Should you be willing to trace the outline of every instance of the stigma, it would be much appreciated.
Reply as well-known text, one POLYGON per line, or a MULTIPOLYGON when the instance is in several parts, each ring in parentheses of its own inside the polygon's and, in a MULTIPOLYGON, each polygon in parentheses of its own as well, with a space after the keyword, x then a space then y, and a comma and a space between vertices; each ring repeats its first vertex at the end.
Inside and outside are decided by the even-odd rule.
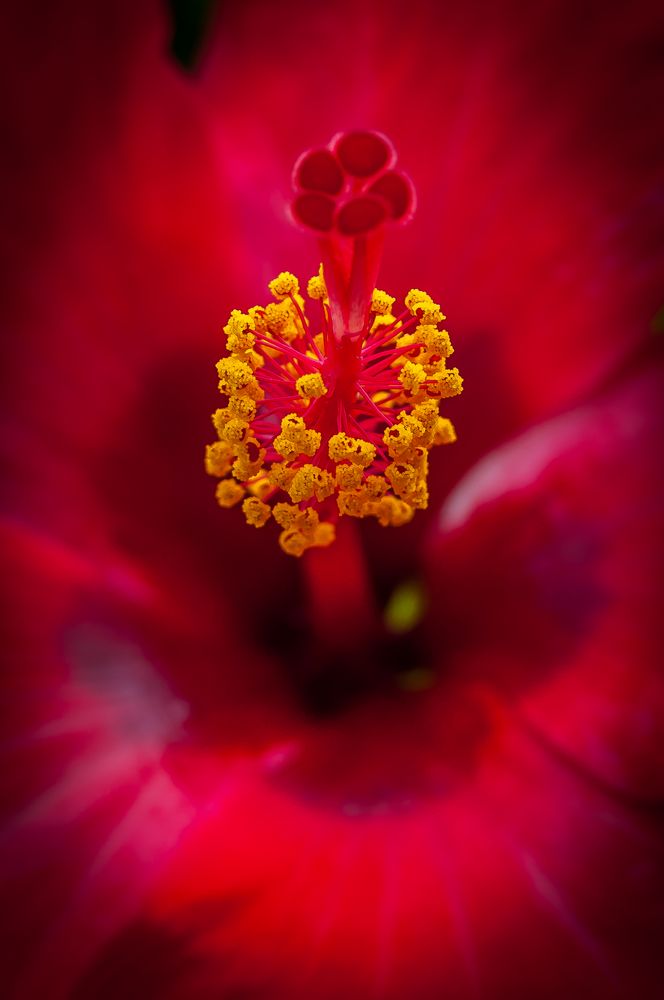
POLYGON ((242 311, 234 310, 224 328, 226 352, 217 365, 222 404, 211 417, 218 437, 206 450, 206 471, 219 479, 215 495, 221 508, 240 506, 248 524, 260 529, 272 520, 279 526, 279 543, 286 553, 299 557, 309 548, 331 545, 339 517, 374 518, 384 527, 405 525, 428 504, 427 478, 430 449, 456 440, 452 421, 439 413, 441 401, 460 394, 463 382, 457 368, 447 366, 453 350, 441 308, 426 292, 411 288, 400 307, 393 296, 375 287, 385 232, 390 225, 407 222, 414 212, 415 194, 409 178, 397 168, 392 144, 377 132, 350 132, 337 135, 327 147, 306 152, 295 165, 292 216, 297 223, 316 234, 322 263, 303 291, 295 274, 284 271, 268 284, 271 301, 242 311))

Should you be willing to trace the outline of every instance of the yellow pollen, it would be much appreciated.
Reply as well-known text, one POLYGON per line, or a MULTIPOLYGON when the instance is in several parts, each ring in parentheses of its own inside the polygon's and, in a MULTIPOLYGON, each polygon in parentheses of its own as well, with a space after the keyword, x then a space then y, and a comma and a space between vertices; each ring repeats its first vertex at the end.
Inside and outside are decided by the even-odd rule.
POLYGON ((253 478, 258 475, 262 468, 265 455, 265 449, 259 448, 255 441, 250 441, 238 445, 236 451, 237 456, 232 468, 233 475, 239 482, 245 482, 253 478))
POLYGON ((225 476, 230 470, 234 457, 234 452, 232 446, 228 443, 224 441, 218 441, 206 447, 205 464, 206 470, 210 475, 220 477, 225 476))
POLYGON ((448 418, 438 417, 435 427, 434 444, 439 445, 454 443, 456 440, 456 433, 452 423, 448 418))
POLYGON ((411 361, 407 361, 404 365, 399 375, 399 380, 402 384, 405 390, 413 394, 417 393, 427 378, 427 374, 424 368, 421 364, 417 364, 411 361))
POLYGON ((339 463, 336 467, 336 479, 337 483, 342 490, 353 490, 359 488, 363 479, 363 470, 361 466, 357 465, 343 463, 339 463))
POLYGON ((330 438, 328 448, 330 458, 336 462, 347 461, 366 469, 375 458, 376 450, 374 445, 361 439, 351 437, 344 433, 338 433, 330 438))
POLYGON ((242 507, 247 523, 256 527, 262 527, 270 517, 272 512, 270 506, 256 497, 251 497, 244 500, 242 507))
POLYGON ((281 420, 281 433, 275 438, 273 443, 275 451, 285 458, 293 458, 301 454, 312 457, 321 445, 321 434, 315 430, 307 429, 303 419, 294 413, 290 413, 281 420))
POLYGON ((317 500, 322 501, 331 495, 335 489, 335 484, 333 478, 328 472, 310 464, 305 464, 296 471, 287 490, 293 502, 299 502, 310 499, 315 495, 317 500))
POLYGON ((233 480, 223 479, 219 483, 216 490, 216 496, 218 504, 222 507, 227 508, 235 506, 245 496, 245 490, 239 483, 233 480))
POLYGON ((223 440, 234 443, 244 442, 249 426, 248 422, 237 418, 231 418, 226 423, 220 435, 223 440))
POLYGON ((319 398, 327 393, 327 388, 320 373, 317 372, 304 375, 297 379, 296 383, 296 388, 298 393, 302 399, 308 399, 319 398))
POLYGON ((268 304, 265 310, 265 318, 268 329, 273 333, 279 334, 284 332, 292 321, 290 306, 290 302, 285 300, 280 302, 268 304))
POLYGON ((233 396, 229 401, 228 410, 229 414, 236 418, 249 422, 253 420, 256 414, 256 401, 247 396, 233 396))
POLYGON ((248 331, 251 336, 251 317, 238 310, 233 310, 227 324, 223 329, 228 337, 233 336, 240 337, 248 331))
POLYGON ((418 477, 416 469, 411 465, 407 463, 392 463, 386 467, 385 475, 392 486, 396 495, 402 498, 412 492, 418 484, 418 477))
POLYGON ((310 279, 307 285, 307 293, 310 298, 314 300, 322 300, 327 298, 327 289, 325 284, 322 265, 321 264, 318 274, 310 279))
POLYGON ((463 391, 459 369, 445 367, 453 349, 440 306, 425 292, 413 288, 405 298, 405 313, 388 293, 375 288, 358 352, 345 369, 330 344, 330 305, 322 268, 307 284, 308 298, 322 302, 323 308, 313 308, 322 325, 312 329, 296 276, 282 271, 268 286, 274 301, 242 311, 233 310, 223 330, 228 354, 216 364, 223 404, 211 416, 218 439, 205 449, 205 470, 217 479, 216 498, 221 507, 241 506, 247 523, 259 529, 273 519, 280 529, 279 542, 284 552, 299 557, 311 548, 333 543, 337 517, 374 518, 385 528, 407 524, 428 502, 427 480, 430 448, 457 440, 452 422, 438 412, 442 401, 463 391))
POLYGON ((299 283, 297 278, 291 272, 281 272, 277 277, 270 282, 268 286, 271 293, 279 300, 298 295, 299 293, 299 283))
POLYGON ((454 350, 450 340, 449 333, 445 330, 441 330, 436 326, 432 324, 422 324, 417 327, 416 333, 417 337, 430 353, 438 355, 444 358, 450 357, 454 350))
POLYGON ((430 397, 435 398, 449 398, 458 395, 462 391, 463 381, 457 368, 435 372, 432 379, 433 384, 428 387, 427 392, 430 397))
POLYGON ((371 311, 377 314, 384 314, 391 313, 392 308, 396 300, 385 292, 374 288, 371 304, 371 311))

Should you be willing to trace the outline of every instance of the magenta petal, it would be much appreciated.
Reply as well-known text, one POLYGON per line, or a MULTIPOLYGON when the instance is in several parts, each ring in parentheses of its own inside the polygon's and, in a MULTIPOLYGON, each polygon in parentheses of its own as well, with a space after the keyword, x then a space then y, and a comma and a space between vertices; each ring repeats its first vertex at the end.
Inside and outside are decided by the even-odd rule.
MULTIPOLYGON (((379 996, 385 1000, 432 1000, 442 995, 457 1000, 473 996, 518 1000, 566 996, 600 1000, 637 990, 639 997, 656 1000, 658 985, 654 915, 661 886, 661 843, 649 825, 596 787, 588 786, 535 742, 499 700, 485 697, 483 744, 474 768, 459 785, 441 778, 437 793, 420 800, 416 795, 395 811, 381 797, 387 789, 374 786, 372 802, 348 798, 343 810, 297 792, 282 778, 299 754, 307 753, 307 738, 261 762, 248 760, 218 770, 217 790, 184 834, 143 914, 89 970, 76 1000, 107 1000, 124 994, 130 985, 142 996, 156 996, 167 987, 171 1000, 186 1000, 195 988, 202 1000, 247 994, 261 1000, 337 1000, 341 997, 379 996), (617 897, 621 902, 620 915, 611 909, 617 897), (519 942, 518 962, 510 953, 519 942)), ((359 770, 380 770, 369 717, 354 757, 359 770)), ((345 744, 341 728, 330 724, 316 739, 339 749, 345 744)), ((319 777, 335 780, 333 752, 319 777)), ((424 727, 422 746, 434 735, 424 727)))
POLYGON ((536 428, 485 458, 456 488, 442 508, 430 563, 438 610, 448 623, 453 670, 488 678, 515 696, 523 714, 546 740, 603 782, 634 796, 649 798, 664 796, 664 686, 660 596, 664 530, 664 479, 660 457, 662 428, 662 374, 655 370, 610 393, 606 398, 536 428))

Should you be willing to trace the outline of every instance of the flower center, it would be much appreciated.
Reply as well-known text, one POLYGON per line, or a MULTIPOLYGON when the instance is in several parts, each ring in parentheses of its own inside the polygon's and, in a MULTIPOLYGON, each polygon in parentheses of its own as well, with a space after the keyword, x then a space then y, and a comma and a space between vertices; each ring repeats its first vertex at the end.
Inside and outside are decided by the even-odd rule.
POLYGON ((219 439, 206 450, 206 471, 220 479, 216 495, 222 508, 241 504, 248 523, 260 528, 273 518, 282 529, 278 541, 286 552, 299 557, 307 548, 328 546, 334 539, 338 517, 376 517, 382 526, 407 524, 417 508, 427 507, 428 452, 432 446, 456 440, 452 422, 439 414, 439 400, 459 394, 463 384, 457 369, 446 367, 453 350, 440 307, 425 293, 413 288, 405 298, 405 309, 394 315, 395 298, 375 288, 385 228, 391 222, 405 221, 413 213, 414 193, 409 178, 394 169, 395 156, 391 144, 376 132, 341 133, 327 148, 306 152, 295 165, 293 214, 296 221, 317 233, 323 265, 307 285, 308 308, 295 275, 284 271, 268 285, 274 301, 242 312, 234 310, 225 328, 227 355, 218 362, 219 388, 226 401, 212 416, 219 439))

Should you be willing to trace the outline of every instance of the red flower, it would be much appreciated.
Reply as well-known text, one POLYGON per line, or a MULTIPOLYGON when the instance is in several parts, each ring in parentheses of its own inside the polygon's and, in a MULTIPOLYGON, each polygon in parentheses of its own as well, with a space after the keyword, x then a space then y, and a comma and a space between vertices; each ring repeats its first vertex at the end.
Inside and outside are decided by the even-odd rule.
POLYGON ((514 5, 244 5, 221 11, 199 76, 186 79, 166 56, 167 18, 161 6, 72 4, 38 12, 11 10, 5 70, 6 161, 2 186, 11 218, 3 296, 8 343, 4 453, 11 471, 2 528, 7 560, 2 799, 8 818, 2 837, 4 992, 13 997, 387 998, 656 997, 661 977, 663 691, 657 593, 662 552, 661 371, 648 326, 657 309, 662 174, 655 127, 664 88, 656 60, 657 16, 647 5, 523 8, 514 5), (199 464, 216 398, 209 368, 220 351, 216 331, 233 307, 263 299, 265 283, 285 267, 304 276, 316 271, 314 252, 284 218, 291 164, 305 145, 324 143, 338 128, 377 128, 393 137, 418 192, 419 215, 388 247, 380 283, 403 296, 414 285, 434 292, 448 313, 468 391, 454 404, 459 443, 432 464, 430 506, 396 530, 361 524, 370 577, 347 582, 356 601, 331 605, 344 546, 290 560, 236 511, 219 514, 199 464), (391 633, 364 633, 360 613, 368 585, 381 605, 408 579, 426 583, 427 613, 401 624, 391 601, 391 633))

